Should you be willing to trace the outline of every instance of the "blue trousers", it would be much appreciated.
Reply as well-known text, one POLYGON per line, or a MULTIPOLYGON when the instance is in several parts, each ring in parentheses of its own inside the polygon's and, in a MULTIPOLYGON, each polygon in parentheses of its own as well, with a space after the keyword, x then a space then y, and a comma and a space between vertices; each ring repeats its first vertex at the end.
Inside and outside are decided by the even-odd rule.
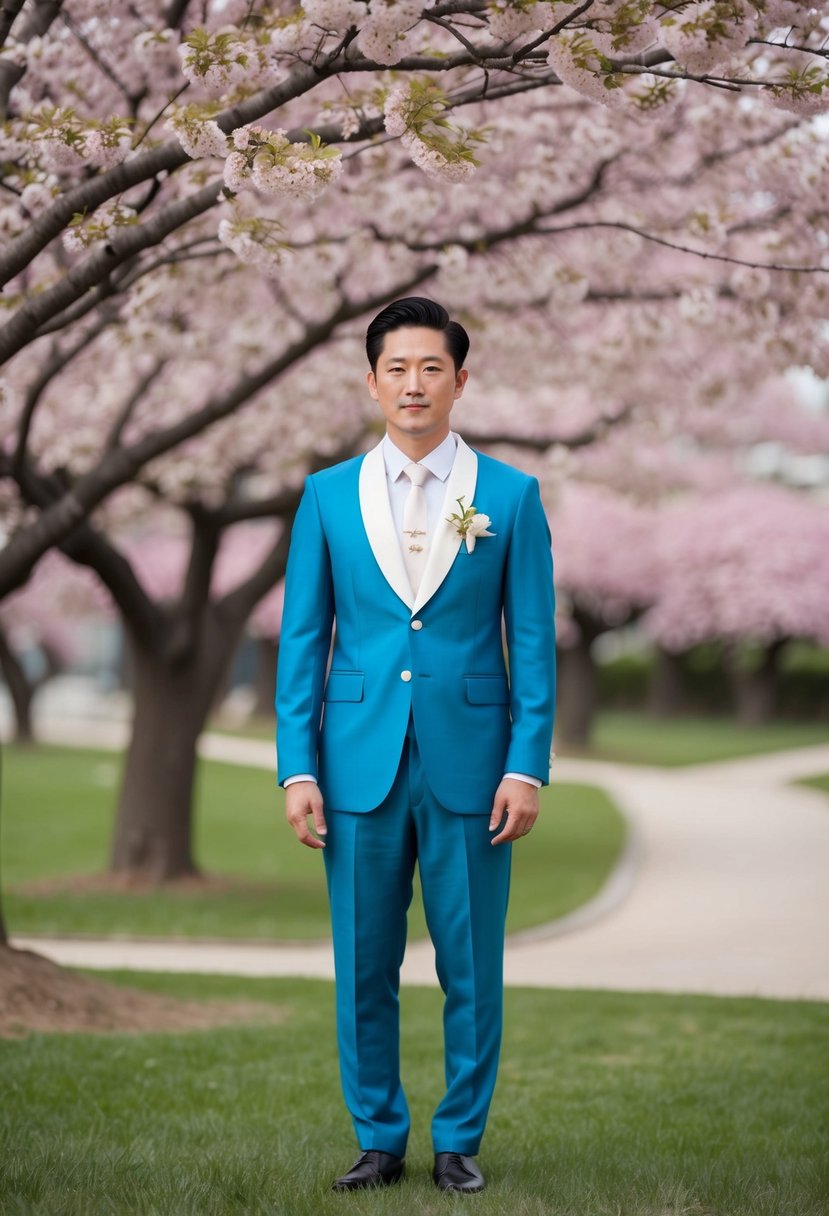
POLYGON ((365 813, 326 812, 328 831, 324 853, 331 910, 336 976, 337 1035, 343 1091, 361 1150, 377 1149, 403 1157, 411 1124, 399 1067, 399 973, 405 949, 407 917, 415 864, 419 865, 427 923, 436 953, 437 974, 444 996, 445 1093, 434 1114, 431 1131, 434 1150, 474 1155, 478 1152, 495 1083, 501 1039, 504 930, 510 877, 510 843, 492 847, 488 815, 461 815, 447 811, 434 798, 426 783, 412 723, 391 793, 378 808, 365 813))

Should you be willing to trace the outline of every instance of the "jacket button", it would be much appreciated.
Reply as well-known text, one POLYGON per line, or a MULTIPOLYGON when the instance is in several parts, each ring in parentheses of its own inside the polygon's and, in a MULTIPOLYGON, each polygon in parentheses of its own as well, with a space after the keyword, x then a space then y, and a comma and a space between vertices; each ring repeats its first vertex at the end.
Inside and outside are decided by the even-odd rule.
POLYGON ((405 682, 411 681, 412 677, 411 671, 407 670, 403 670, 400 674, 400 678, 405 682))
POLYGON ((420 619, 416 619, 411 621, 411 628, 416 631, 420 631, 423 627, 423 623, 420 619))

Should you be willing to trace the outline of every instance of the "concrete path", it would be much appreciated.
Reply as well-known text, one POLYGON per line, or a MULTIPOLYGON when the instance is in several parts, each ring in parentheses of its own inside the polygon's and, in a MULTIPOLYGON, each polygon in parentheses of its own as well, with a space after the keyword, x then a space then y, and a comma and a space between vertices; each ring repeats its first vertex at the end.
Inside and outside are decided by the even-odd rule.
MULTIPOLYGON (((821 792, 787 784, 801 777, 829 772, 828 745, 681 769, 657 769, 575 760, 557 760, 553 782, 586 782, 606 789, 629 820, 630 841, 619 866, 598 898, 569 918, 513 937, 507 945, 505 979, 510 985, 698 993, 829 1000, 829 952, 826 929, 829 918, 829 801, 821 792)), ((15 944, 32 948, 70 965, 259 975, 333 976, 330 944, 277 945, 235 942, 15 939, 15 944)), ((272 769, 272 743, 206 734, 200 752, 214 759, 272 769)), ((407 952, 402 979, 407 983, 435 984, 433 952, 430 943, 414 943, 407 952)), ((65 723, 42 730, 42 737, 90 744, 88 723, 74 740, 65 723)), ((125 726, 104 723, 94 742, 115 747, 123 746, 125 726)))

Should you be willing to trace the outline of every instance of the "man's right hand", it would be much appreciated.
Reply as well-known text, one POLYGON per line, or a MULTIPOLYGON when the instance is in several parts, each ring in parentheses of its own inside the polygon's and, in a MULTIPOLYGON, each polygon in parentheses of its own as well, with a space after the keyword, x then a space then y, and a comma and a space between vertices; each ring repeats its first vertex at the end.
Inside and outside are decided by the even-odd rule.
POLYGON ((325 835, 327 831, 323 810, 323 799, 317 783, 311 781, 298 781, 289 785, 286 790, 286 815, 289 823, 301 843, 311 848, 320 849, 325 847, 325 841, 318 838, 325 835), (312 817, 316 836, 311 833, 307 822, 308 816, 312 817))

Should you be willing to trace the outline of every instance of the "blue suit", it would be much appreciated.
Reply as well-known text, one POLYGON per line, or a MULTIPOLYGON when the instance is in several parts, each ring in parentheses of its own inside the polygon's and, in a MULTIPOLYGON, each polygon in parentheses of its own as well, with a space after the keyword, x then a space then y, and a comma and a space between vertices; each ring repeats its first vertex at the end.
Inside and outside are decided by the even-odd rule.
POLYGON ((344 1090, 361 1146, 403 1155, 410 1124, 398 1068, 398 989, 413 868, 418 861, 439 978, 446 995, 445 1030, 447 1092, 431 1124, 435 1151, 477 1153, 495 1080, 500 1041, 503 938, 509 880, 510 845, 491 846, 488 820, 497 786, 506 771, 525 773, 547 783, 555 697, 554 605, 550 535, 535 479, 471 449, 459 439, 440 524, 435 531, 417 596, 412 594, 391 515, 381 448, 309 477, 295 521, 287 572, 276 697, 279 781, 302 772, 318 777, 329 831, 324 855, 330 895, 337 975, 338 1034, 344 1090), (457 498, 490 516, 492 536, 479 538, 471 553, 445 517, 457 510, 457 498))

